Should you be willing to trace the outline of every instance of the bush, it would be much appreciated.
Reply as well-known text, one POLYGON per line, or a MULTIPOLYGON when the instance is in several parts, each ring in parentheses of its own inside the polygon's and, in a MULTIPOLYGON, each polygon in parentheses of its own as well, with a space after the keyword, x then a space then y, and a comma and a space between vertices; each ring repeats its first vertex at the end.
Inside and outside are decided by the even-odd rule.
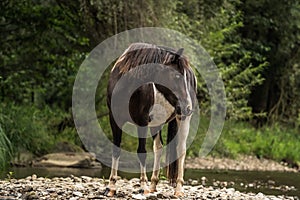
POLYGON ((66 113, 56 108, 45 107, 40 109, 34 106, 24 105, 20 106, 13 103, 2 103, 0 106, 0 144, 2 148, 0 151, 0 160, 7 165, 12 157, 17 155, 23 151, 28 151, 38 156, 49 152, 56 143, 62 141, 66 141, 73 144, 81 144, 73 124, 67 124, 71 119, 71 113, 66 113))
POLYGON ((12 157, 12 148, 10 140, 7 137, 5 133, 0 124, 0 170, 6 167, 7 165, 7 160, 10 160, 12 157))
POLYGON ((32 106, 17 106, 13 104, 8 104, 2 105, 2 114, 5 120, 1 122, 2 125, 7 137, 11 143, 13 147, 13 152, 18 152, 23 149, 28 150, 36 154, 40 154, 44 153, 48 149, 52 142, 51 136, 48 131, 47 123, 50 123, 47 118, 46 110, 42 111, 32 106))
POLYGON ((300 161, 300 136, 294 128, 280 126, 279 124, 276 124, 271 127, 267 126, 257 129, 253 127, 249 124, 244 122, 226 122, 223 132, 217 145, 212 153, 216 155, 235 157, 240 154, 254 155, 260 158, 266 158, 275 160, 280 161, 287 161, 292 163, 296 163, 300 161))

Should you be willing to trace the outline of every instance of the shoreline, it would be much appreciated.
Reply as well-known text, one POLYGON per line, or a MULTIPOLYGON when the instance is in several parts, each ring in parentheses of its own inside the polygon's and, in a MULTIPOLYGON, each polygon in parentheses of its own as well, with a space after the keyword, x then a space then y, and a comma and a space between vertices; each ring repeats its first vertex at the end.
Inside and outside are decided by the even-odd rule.
MULTIPOLYGON (((185 168, 190 169, 222 170, 245 171, 270 171, 293 172, 300 172, 300 168, 299 163, 293 164, 296 167, 292 168, 287 162, 278 162, 274 160, 262 158, 258 158, 254 156, 248 155, 240 155, 234 159, 225 157, 223 158, 210 156, 202 157, 194 157, 190 158, 188 156, 185 161, 185 168)), ((103 165, 98 161, 93 153, 71 152, 61 152, 57 153, 47 154, 41 157, 37 158, 33 158, 25 153, 21 154, 20 160, 12 162, 12 167, 61 167, 82 168, 86 169, 93 168, 101 168, 103 165)), ((123 166, 127 166, 126 162, 123 166)), ((128 165, 129 168, 133 166, 128 165)), ((133 163, 137 165, 139 163, 133 163)))
POLYGON ((200 158, 202 157, 191 158, 187 158, 185 164, 185 168, 190 169, 197 169, 218 170, 222 170, 245 171, 271 171, 292 172, 296 172, 294 173, 300 172, 300 169, 292 168, 288 166, 288 164, 283 162, 279 163, 273 160, 267 159, 261 158, 263 159, 259 159, 253 156, 240 156, 236 159, 224 158, 214 158, 216 157, 207 156, 207 157, 200 158))
MULTIPOLYGON (((43 177, 39 177, 34 174, 23 178, 18 179, 12 178, 0 179, 0 199, 69 199, 74 200, 97 199, 107 199, 103 194, 108 183, 108 179, 98 178, 91 176, 75 176, 71 175, 67 177, 55 177, 51 178, 43 177)), ((211 186, 200 183, 207 177, 202 177, 202 181, 189 179, 184 186, 185 195, 182 199, 217 199, 221 200, 230 199, 236 200, 240 199, 253 200, 267 199, 278 200, 288 199, 293 200, 299 200, 298 196, 288 196, 283 194, 279 195, 271 195, 260 192, 246 192, 233 187, 232 182, 225 181, 221 182, 216 179, 211 186)), ((202 158, 186 158, 185 169, 221 170, 244 171, 274 171, 298 173, 298 169, 288 167, 287 163, 279 163, 275 161, 266 159, 261 159, 251 156, 241 156, 237 159, 219 158, 209 156, 202 158)), ((121 178, 117 181, 118 189, 116 195, 111 199, 115 200, 126 199, 176 199, 173 195, 173 189, 166 180, 160 180, 158 187, 158 192, 146 196, 139 193, 139 178, 133 178, 129 179, 121 178)), ((282 189, 295 189, 294 187, 282 189)))

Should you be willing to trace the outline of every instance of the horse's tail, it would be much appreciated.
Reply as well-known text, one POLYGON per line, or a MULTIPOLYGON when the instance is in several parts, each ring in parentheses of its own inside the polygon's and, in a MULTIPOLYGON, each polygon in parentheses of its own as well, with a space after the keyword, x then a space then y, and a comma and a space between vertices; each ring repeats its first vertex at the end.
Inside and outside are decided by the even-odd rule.
POLYGON ((167 176, 169 180, 171 185, 175 185, 178 174, 178 168, 177 149, 176 151, 177 145, 177 137, 175 137, 178 129, 176 119, 173 119, 168 125, 167 144, 166 163, 167 161, 168 166, 167 167, 167 176))

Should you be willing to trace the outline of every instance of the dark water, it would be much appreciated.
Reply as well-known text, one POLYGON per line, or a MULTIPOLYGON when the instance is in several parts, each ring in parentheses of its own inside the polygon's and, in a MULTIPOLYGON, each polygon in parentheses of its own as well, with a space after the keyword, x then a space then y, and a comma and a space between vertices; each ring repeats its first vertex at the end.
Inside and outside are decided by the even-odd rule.
MULTIPOLYGON (((205 170, 195 170, 187 169, 185 172, 185 179, 189 185, 189 179, 198 180, 198 183, 220 188, 225 186, 234 188, 242 192, 252 192, 256 193, 261 192, 265 194, 278 195, 300 196, 300 173, 278 172, 266 172, 232 171, 227 171, 223 170, 219 171, 205 170), (207 180, 204 183, 202 177, 206 177, 207 180)), ((102 169, 88 169, 66 168, 11 168, 9 171, 13 172, 13 178, 23 178, 35 174, 39 176, 51 178, 52 177, 66 177, 71 175, 78 176, 83 176, 81 175, 104 178, 109 178, 110 169, 106 167, 102 169)), ((119 172, 119 175, 123 178, 138 178, 139 174, 119 172)), ((8 172, 3 172, 0 177, 3 179, 7 176, 8 172)), ((149 172, 148 177, 150 178, 151 174, 149 172)))

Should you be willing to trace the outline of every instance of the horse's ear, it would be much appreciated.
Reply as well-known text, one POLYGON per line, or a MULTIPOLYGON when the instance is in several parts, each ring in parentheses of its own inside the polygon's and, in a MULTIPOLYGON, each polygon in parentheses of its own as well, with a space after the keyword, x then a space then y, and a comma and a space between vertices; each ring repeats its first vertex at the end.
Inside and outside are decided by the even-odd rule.
POLYGON ((178 49, 178 50, 175 54, 175 59, 174 57, 173 63, 178 63, 178 60, 181 56, 183 54, 184 48, 182 48, 178 49))
POLYGON ((184 50, 184 48, 180 48, 179 50, 178 48, 178 52, 177 50, 176 55, 178 55, 180 57, 182 54, 184 50))

